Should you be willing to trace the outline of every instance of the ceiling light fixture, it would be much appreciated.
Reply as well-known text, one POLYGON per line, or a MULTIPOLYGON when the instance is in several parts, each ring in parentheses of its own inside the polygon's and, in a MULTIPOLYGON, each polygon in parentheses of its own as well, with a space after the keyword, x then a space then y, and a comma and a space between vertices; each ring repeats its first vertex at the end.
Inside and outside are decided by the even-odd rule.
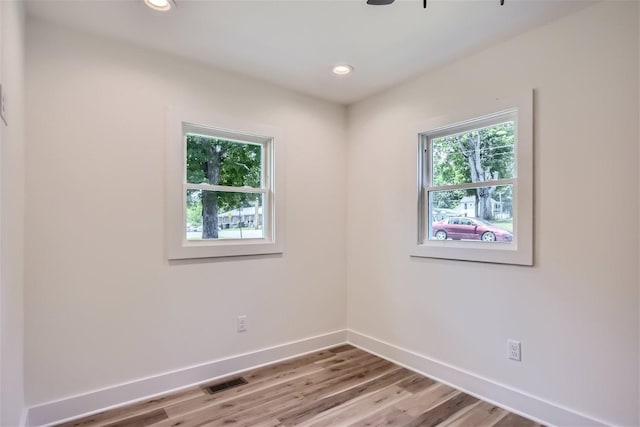
POLYGON ((173 4, 176 4, 171 0, 144 0, 145 4, 152 9, 159 11, 166 11, 170 10, 173 4))
MULTIPOLYGON (((380 5, 387 5, 391 4, 396 0, 367 0, 367 4, 379 6, 380 5)), ((427 0, 423 0, 423 8, 427 8, 427 0)), ((506 0, 498 0, 500 1, 500 5, 503 6, 505 1, 506 0)))
POLYGON ((349 74, 353 71, 353 67, 349 65, 345 64, 340 64, 342 65, 336 65, 333 69, 333 73, 340 76, 344 76, 349 74))

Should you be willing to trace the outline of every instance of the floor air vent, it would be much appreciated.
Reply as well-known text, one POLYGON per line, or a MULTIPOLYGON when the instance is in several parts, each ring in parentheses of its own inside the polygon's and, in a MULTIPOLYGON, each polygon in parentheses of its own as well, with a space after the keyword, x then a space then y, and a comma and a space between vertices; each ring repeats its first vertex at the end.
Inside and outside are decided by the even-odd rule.
POLYGON ((210 394, 216 393, 235 387, 249 383, 242 377, 238 377, 225 382, 205 387, 204 390, 210 394))

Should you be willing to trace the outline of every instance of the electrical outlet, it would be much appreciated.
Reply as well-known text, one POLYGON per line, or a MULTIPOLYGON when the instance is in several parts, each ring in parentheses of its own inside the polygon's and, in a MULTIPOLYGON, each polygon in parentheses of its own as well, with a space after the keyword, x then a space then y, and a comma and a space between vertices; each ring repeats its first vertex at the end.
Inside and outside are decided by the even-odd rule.
POLYGON ((247 317, 246 315, 242 315, 237 317, 237 332, 246 332, 247 330, 247 317))
POLYGON ((507 343, 507 355, 509 359, 517 361, 521 361, 521 343, 518 341, 512 340, 508 340, 507 343))

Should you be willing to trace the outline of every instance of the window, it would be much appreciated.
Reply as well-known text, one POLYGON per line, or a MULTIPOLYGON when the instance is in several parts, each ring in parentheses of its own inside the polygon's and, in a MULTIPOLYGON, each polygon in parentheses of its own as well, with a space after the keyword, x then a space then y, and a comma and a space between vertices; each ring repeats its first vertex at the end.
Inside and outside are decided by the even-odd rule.
POLYGON ((439 118, 426 125, 426 130, 418 131, 419 149, 419 168, 417 243, 411 255, 418 256, 528 265, 532 264, 532 94, 526 94, 514 100, 496 100, 495 105, 477 109, 479 111, 494 111, 487 114, 463 115, 459 120, 439 118))
POLYGON ((169 259, 199 258, 277 253, 282 252, 282 196, 276 189, 276 172, 275 167, 276 149, 282 142, 276 129, 233 121, 208 114, 185 113, 181 111, 171 111, 168 120, 167 160, 167 229, 169 259))

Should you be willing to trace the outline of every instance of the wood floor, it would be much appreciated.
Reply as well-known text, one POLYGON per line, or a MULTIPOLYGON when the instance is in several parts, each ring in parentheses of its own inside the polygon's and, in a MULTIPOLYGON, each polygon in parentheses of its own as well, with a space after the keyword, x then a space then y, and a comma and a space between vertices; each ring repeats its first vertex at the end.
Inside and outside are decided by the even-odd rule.
POLYGON ((315 426, 372 426, 535 427, 539 424, 454 389, 351 346, 344 345, 249 371, 213 382, 129 406, 108 411, 66 423, 61 426, 183 427, 208 426, 315 426), (223 383, 234 380, 241 376, 246 382, 225 389, 223 383), (211 386, 224 389, 213 391, 207 390, 211 386))

